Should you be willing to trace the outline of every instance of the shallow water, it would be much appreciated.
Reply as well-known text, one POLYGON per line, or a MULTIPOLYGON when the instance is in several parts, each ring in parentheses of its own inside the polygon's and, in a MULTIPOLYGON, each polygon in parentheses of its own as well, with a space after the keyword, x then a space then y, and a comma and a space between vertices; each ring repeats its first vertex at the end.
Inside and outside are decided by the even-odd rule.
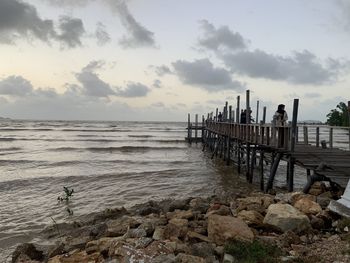
MULTIPOLYGON (((0 257, 4 258, 17 243, 29 241, 43 228, 55 221, 73 220, 77 216, 103 210, 110 207, 124 206, 129 207, 135 204, 145 202, 151 199, 158 200, 166 198, 182 198, 192 196, 207 196, 219 191, 243 191, 249 187, 258 187, 246 185, 244 176, 238 176, 233 166, 227 166, 220 160, 212 160, 209 153, 203 152, 201 144, 188 145, 184 140, 186 133, 186 123, 146 122, 108 122, 58 121, 0 121, 0 257), (75 189, 68 208, 74 212, 73 216, 69 216, 66 204, 57 202, 57 197, 63 195, 63 186, 75 189)), ((305 171, 297 168, 295 179, 296 187, 301 187, 305 182, 305 171)), ((279 172, 282 176, 277 176, 276 185, 285 185, 285 166, 282 162, 279 172)))

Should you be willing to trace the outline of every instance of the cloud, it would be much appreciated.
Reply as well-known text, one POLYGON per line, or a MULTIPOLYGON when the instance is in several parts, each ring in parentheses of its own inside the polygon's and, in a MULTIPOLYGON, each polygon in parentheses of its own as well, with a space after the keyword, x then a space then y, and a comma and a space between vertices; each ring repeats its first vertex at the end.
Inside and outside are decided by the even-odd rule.
POLYGON ((214 67, 212 63, 207 59, 200 59, 193 62, 191 62, 180 60, 172 63, 173 66, 180 80, 185 84, 194 85, 204 89, 211 92, 222 90, 242 90, 244 86, 243 84, 237 81, 232 80, 229 72, 223 68, 218 68, 214 67))
POLYGON ((150 66, 155 68, 155 73, 160 77, 161 77, 167 74, 171 74, 173 73, 168 66, 164 65, 160 65, 162 66, 150 66))
POLYGON ((137 82, 138 83, 133 82, 129 82, 126 87, 127 88, 117 88, 117 90, 116 95, 122 97, 143 97, 147 95, 150 91, 150 89, 146 86, 142 84, 137 82))
POLYGON ((0 81, 0 94, 4 95, 19 96, 25 96, 29 94, 33 91, 33 87, 31 83, 27 80, 21 76, 10 76, 0 81))
POLYGON ((340 15, 337 19, 338 23, 344 28, 344 30, 349 32, 350 30, 350 2, 347 0, 336 0, 336 4, 337 4, 340 15))
POLYGON ((127 48, 150 47, 155 47, 154 33, 150 31, 143 26, 138 22, 136 20, 131 14, 128 7, 124 1, 120 0, 113 1, 109 1, 114 8, 118 13, 122 23, 127 32, 127 33, 119 42, 122 47, 127 48))
POLYGON ((97 44, 101 46, 111 41, 111 40, 110 36, 106 30, 106 29, 105 25, 100 22, 96 25, 95 37, 97 38, 97 44))
POLYGON ((254 78, 262 78, 274 80, 286 81, 293 84, 310 84, 319 85, 334 82, 342 71, 349 67, 349 63, 341 61, 342 60, 329 59, 324 63, 313 54, 306 50, 299 52, 294 52, 293 56, 286 57, 270 54, 267 53, 261 50, 257 50, 253 51, 243 51, 235 53, 221 55, 221 57, 227 66, 235 73, 248 76, 254 78))
POLYGON ((80 38, 82 37, 85 32, 85 31, 82 20, 81 19, 73 18, 66 16, 64 16, 60 18, 59 23, 60 21, 59 27, 61 31, 61 34, 57 35, 56 38, 60 41, 64 43, 67 47, 73 48, 82 45, 80 38))
MULTIPOLYGON (((82 86, 82 92, 86 95, 94 97, 107 97, 110 95, 114 95, 116 94, 112 87, 107 83, 101 79, 97 73, 95 73, 95 70, 99 69, 104 65, 104 61, 91 61, 87 66, 83 68, 81 72, 75 74, 75 76, 82 86)), ((75 89, 79 89, 76 86, 75 89)))
POLYGON ((320 93, 312 92, 308 92, 310 93, 306 93, 303 95, 307 98, 312 98, 312 99, 321 97, 321 94, 320 93))
POLYGON ((200 23, 200 27, 203 32, 203 36, 198 39, 198 43, 203 47, 210 50, 217 51, 221 49, 237 50, 241 49, 245 49, 247 46, 246 42, 241 35, 237 32, 232 32, 228 26, 222 26, 216 29, 213 25, 206 20, 202 20, 198 23, 200 23))
POLYGON ((162 88, 162 83, 159 79, 155 79, 153 83, 153 87, 156 88, 162 88))
POLYGON ((16 0, 0 0, 0 43, 9 44, 15 44, 17 40, 23 38, 28 40, 37 39, 47 43, 53 40, 58 42, 67 47, 72 48, 79 46, 81 46, 81 38, 85 32, 82 20, 81 19, 63 16, 59 19, 58 27, 61 32, 56 32, 53 20, 45 19, 40 18, 35 7, 32 5, 16 0))
POLYGON ((150 105, 153 107, 157 107, 164 108, 165 106, 165 104, 161 102, 157 102, 150 105))
POLYGON ((53 36, 55 36, 52 20, 45 20, 40 18, 35 7, 29 4, 16 0, 0 0, 0 42, 10 44, 14 44, 15 40, 21 37, 30 38, 37 38, 43 41, 47 41, 53 36))

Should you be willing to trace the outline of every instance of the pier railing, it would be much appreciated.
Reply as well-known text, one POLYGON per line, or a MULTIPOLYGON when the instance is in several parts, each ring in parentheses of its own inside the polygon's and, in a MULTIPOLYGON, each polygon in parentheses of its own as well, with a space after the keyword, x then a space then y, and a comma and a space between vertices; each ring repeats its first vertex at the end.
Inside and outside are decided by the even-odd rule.
POLYGON ((287 151, 290 150, 291 144, 290 136, 291 132, 291 127, 287 126, 276 126, 269 124, 240 124, 227 122, 223 122, 207 121, 206 126, 206 130, 213 132, 217 134, 225 136, 246 142, 263 146, 276 148, 287 151))

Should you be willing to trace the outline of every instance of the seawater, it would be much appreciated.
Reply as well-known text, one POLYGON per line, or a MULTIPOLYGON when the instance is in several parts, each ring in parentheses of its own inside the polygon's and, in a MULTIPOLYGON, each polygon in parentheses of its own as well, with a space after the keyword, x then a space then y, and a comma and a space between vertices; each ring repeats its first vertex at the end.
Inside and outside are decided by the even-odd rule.
POLYGON ((150 200, 159 200, 167 198, 181 198, 193 196, 212 196, 217 191, 236 191, 248 187, 243 176, 237 176, 232 166, 226 166, 221 160, 211 160, 209 153, 203 152, 201 144, 188 145, 185 141, 186 123, 156 122, 95 122, 73 121, 0 121, 0 257, 5 257, 18 243, 31 241, 43 229, 54 221, 61 222, 72 220, 81 215, 101 211, 107 208, 123 206, 127 207, 150 200), (74 212, 73 216, 68 214, 66 202, 58 202, 57 197, 63 195, 63 186, 75 189, 68 208, 74 212))

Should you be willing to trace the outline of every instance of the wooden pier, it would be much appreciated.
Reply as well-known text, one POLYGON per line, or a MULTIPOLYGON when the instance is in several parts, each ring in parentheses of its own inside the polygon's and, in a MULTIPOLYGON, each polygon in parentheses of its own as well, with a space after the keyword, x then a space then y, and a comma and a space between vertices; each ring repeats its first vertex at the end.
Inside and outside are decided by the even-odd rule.
MULTIPOLYGON (((313 182, 318 181, 329 181, 332 186, 340 186, 345 187, 350 177, 350 151, 333 147, 334 127, 321 125, 317 126, 298 125, 297 121, 299 100, 294 99, 292 122, 285 126, 276 126, 266 123, 266 107, 263 108, 263 117, 259 124, 251 124, 247 115, 247 123, 239 124, 240 100, 238 95, 237 100, 236 114, 226 101, 220 119, 216 108, 216 114, 208 114, 206 120, 202 115, 202 122, 199 126, 197 114, 193 125, 188 114, 188 134, 187 139, 189 143, 196 142, 203 142, 203 149, 212 152, 212 158, 216 157, 223 158, 227 165, 233 163, 240 174, 244 172, 248 182, 260 181, 260 189, 266 192, 272 189, 274 180, 280 161, 283 160, 287 162, 286 183, 289 191, 293 191, 294 185, 294 169, 296 165, 306 170, 307 178, 307 183, 304 188, 304 192, 308 192, 313 182), (264 183, 264 167, 268 163, 270 172, 268 180, 264 183), (311 137, 309 130, 315 130, 311 137), (322 137, 319 129, 323 129, 322 137), (323 130, 329 131, 327 136, 323 130), (200 137, 197 131, 201 132, 200 137), (328 140, 324 140, 325 135, 328 140)), ((349 134, 347 143, 350 147, 350 127, 336 127, 349 134)), ((247 91, 246 108, 248 113, 249 105, 249 91, 247 91)), ((256 120, 259 120, 259 102, 257 102, 256 120)))

